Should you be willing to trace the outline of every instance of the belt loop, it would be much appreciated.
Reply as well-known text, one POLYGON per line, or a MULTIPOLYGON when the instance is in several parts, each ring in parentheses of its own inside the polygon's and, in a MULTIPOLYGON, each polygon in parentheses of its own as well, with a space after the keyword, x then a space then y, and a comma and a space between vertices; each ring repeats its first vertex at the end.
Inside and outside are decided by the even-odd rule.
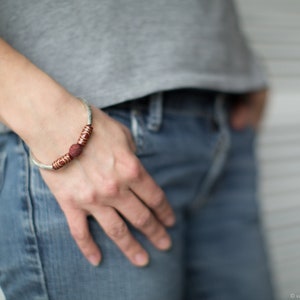
POLYGON ((158 131, 160 128, 162 124, 163 110, 163 92, 161 91, 157 92, 150 95, 149 104, 149 111, 147 127, 150 131, 158 131))
POLYGON ((219 124, 219 125, 224 126, 226 123, 225 103, 225 95, 221 93, 216 95, 215 106, 214 110, 215 112, 215 117, 219 124))

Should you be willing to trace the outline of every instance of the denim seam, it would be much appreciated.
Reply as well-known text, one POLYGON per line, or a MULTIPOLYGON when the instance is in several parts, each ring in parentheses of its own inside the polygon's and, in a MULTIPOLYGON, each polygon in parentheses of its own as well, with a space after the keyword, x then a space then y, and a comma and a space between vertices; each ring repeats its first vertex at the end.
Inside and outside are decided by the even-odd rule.
MULTIPOLYGON (((212 117, 212 113, 211 115, 209 111, 202 110, 204 111, 194 110, 186 110, 182 109, 182 110, 174 108, 168 107, 166 107, 162 105, 162 111, 163 111, 162 115, 167 114, 172 114, 178 116, 197 117, 203 117, 209 119, 212 117)), ((142 113, 149 109, 149 105, 148 107, 139 106, 138 102, 136 106, 133 106, 142 113)), ((124 112, 118 112, 120 115, 124 112)), ((125 114, 126 116, 126 111, 125 114)))
POLYGON ((214 151, 213 156, 213 160, 204 178, 197 194, 193 201, 189 207, 189 212, 195 213, 208 202, 208 195, 210 190, 217 180, 221 173, 225 164, 228 153, 230 146, 230 136, 228 127, 226 123, 225 116, 224 100, 220 94, 215 103, 215 110, 216 120, 218 123, 220 128, 220 132, 214 151))
POLYGON ((4 177, 6 164, 7 154, 6 152, 2 152, 1 154, 0 152, 0 173, 1 171, 0 176, 0 195, 1 193, 4 182, 4 177))
POLYGON ((131 125, 130 123, 132 135, 137 149, 136 154, 140 154, 143 150, 144 142, 144 128, 142 116, 141 112, 135 107, 134 106, 131 108, 130 115, 130 119, 131 125))
POLYGON ((25 213, 24 219, 28 220, 29 228, 26 228, 27 238, 29 237, 33 240, 33 244, 29 242, 34 249, 34 253, 35 257, 33 261, 37 269, 38 270, 34 269, 35 275, 39 277, 38 283, 40 288, 38 298, 36 299, 49 300, 49 295, 48 295, 46 282, 40 255, 40 249, 39 251, 38 241, 35 224, 34 223, 34 217, 33 204, 31 192, 30 187, 31 173, 31 169, 27 151, 26 150, 23 141, 19 138, 19 148, 23 157, 24 166, 23 170, 24 174, 24 196, 26 199, 26 206, 27 204, 26 210, 23 210, 24 215, 25 213))

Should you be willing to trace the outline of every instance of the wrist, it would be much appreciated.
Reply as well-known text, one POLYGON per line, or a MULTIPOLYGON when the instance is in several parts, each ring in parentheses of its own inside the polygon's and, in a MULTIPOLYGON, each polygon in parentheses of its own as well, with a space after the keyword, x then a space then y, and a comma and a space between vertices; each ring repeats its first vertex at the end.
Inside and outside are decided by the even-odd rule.
POLYGON ((0 82, 0 121, 10 128, 22 138, 38 158, 43 161, 52 161, 67 151, 65 147, 74 143, 81 131, 83 126, 86 122, 86 112, 81 102, 73 96, 46 73, 41 70, 4 41, 0 39, 0 55, 1 59, 0 82))
POLYGON ((51 164, 56 159, 67 152, 68 152, 70 146, 76 142, 81 132, 84 125, 86 125, 87 115, 86 109, 79 99, 72 96, 69 98, 64 98, 57 101, 56 105, 48 109, 44 114, 40 114, 35 120, 35 130, 32 130, 27 139, 24 139, 38 160, 42 161, 47 164, 51 164))
POLYGON ((42 162, 35 158, 32 152, 30 154, 32 162, 38 167, 42 169, 53 170, 57 170, 61 168, 72 161, 76 157, 80 156, 91 135, 93 130, 92 121, 92 111, 90 106, 85 99, 79 98, 86 111, 86 125, 83 127, 79 137, 78 136, 77 142, 72 144, 69 148, 68 152, 60 156, 50 164, 51 163, 46 164, 42 162))

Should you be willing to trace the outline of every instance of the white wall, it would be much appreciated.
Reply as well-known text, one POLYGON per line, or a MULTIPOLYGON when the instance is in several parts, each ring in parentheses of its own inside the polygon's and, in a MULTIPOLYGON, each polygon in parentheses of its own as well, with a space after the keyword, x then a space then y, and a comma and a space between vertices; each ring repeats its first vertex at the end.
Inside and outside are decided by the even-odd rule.
POLYGON ((262 209, 273 269, 276 282, 278 299, 300 299, 300 0, 236 0, 239 8, 246 33, 256 51, 264 58, 269 72, 272 88, 271 101, 259 141, 259 155, 261 163, 261 187, 262 209))

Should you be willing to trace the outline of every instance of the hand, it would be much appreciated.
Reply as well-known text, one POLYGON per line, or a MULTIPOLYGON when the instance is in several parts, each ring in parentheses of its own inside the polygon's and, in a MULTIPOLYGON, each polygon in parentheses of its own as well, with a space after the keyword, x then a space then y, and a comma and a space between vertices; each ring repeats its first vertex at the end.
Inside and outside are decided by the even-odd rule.
POLYGON ((244 128, 249 125, 258 130, 260 126, 265 109, 268 97, 268 90, 266 89, 257 91, 251 92, 237 96, 236 97, 234 106, 232 110, 231 117, 230 119, 232 127, 237 130, 240 130, 244 128))
MULTIPOLYGON (((88 228, 87 215, 93 216, 112 240, 116 243, 133 264, 140 266, 147 264, 149 258, 147 253, 133 237, 120 214, 138 229, 159 249, 163 250, 170 247, 171 241, 165 229, 165 225, 170 226, 176 221, 174 214, 163 192, 145 170, 134 153, 135 147, 128 129, 108 116, 98 109, 93 108, 93 133, 81 156, 74 160, 68 165, 57 171, 49 171, 41 170, 41 174, 60 205, 67 219, 71 232, 81 251, 92 264, 97 265, 102 258, 99 250, 92 238, 88 228)), ((37 158, 46 163, 51 162, 68 151, 69 147, 76 141, 86 121, 86 114, 81 103, 59 84, 0 38, 0 55, 1 59, 0 76, 0 120, 9 127, 24 140, 37 158)))
MULTIPOLYGON (((175 221, 175 216, 162 190, 148 174, 134 153, 135 147, 129 129, 113 119, 97 108, 93 108, 93 134, 79 157, 58 171, 41 170, 42 176, 56 198, 66 217, 72 235, 84 256, 94 265, 98 265, 101 259, 101 254, 88 229, 87 216, 92 215, 106 233, 116 244, 129 260, 136 266, 143 266, 147 264, 149 259, 148 254, 132 235, 129 230, 121 215, 140 231, 160 250, 167 250, 172 244, 164 226, 172 226, 175 221)), ((61 135, 61 141, 55 144, 64 146, 64 150, 59 149, 60 155, 66 151, 66 147, 72 144, 81 131, 77 129, 71 134, 73 142, 67 141, 61 135)), ((48 156, 50 150, 45 150, 45 143, 44 147, 32 149, 34 154, 39 158, 46 151, 48 156)), ((66 121, 70 124, 79 124, 78 114, 74 113, 73 121, 69 116, 66 121)), ((70 108, 63 111, 68 112, 75 109, 77 104, 70 108)), ((52 127, 58 122, 52 122, 52 127)), ((81 114, 84 109, 80 106, 81 114)), ((81 123, 79 128, 85 124, 81 123)), ((57 133, 59 131, 51 129, 57 133)))

